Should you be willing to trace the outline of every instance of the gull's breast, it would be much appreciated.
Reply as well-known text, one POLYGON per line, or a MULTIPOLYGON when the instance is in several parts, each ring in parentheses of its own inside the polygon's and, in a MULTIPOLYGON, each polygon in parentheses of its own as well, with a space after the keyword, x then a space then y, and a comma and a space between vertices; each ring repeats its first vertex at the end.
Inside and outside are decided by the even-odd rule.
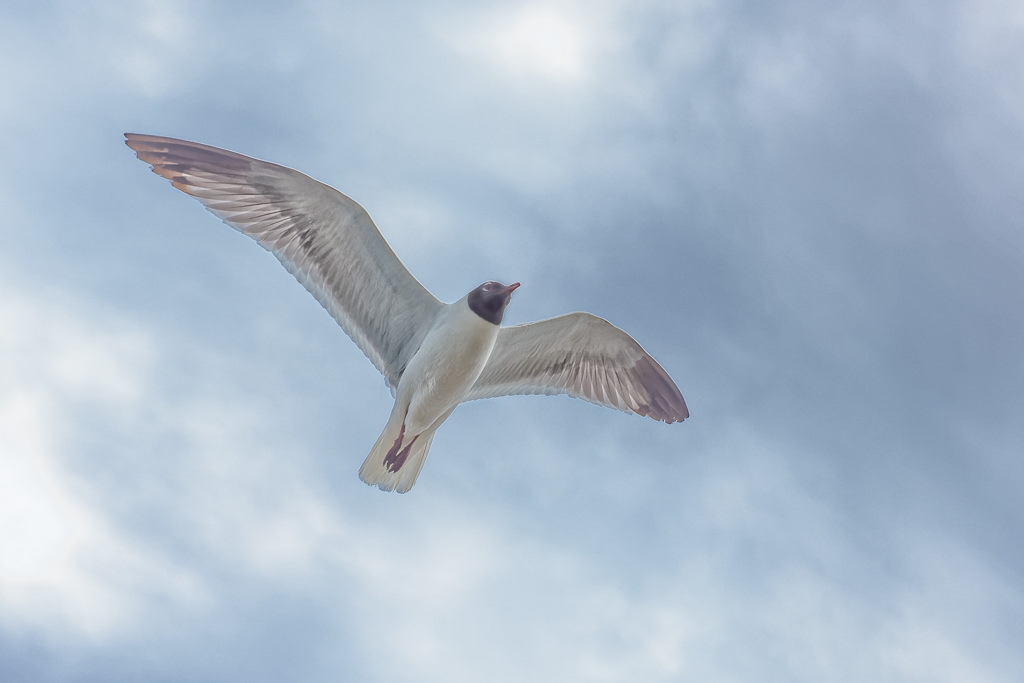
POLYGON ((399 400, 406 396, 409 401, 409 409, 406 421, 406 428, 415 432, 430 426, 440 417, 455 407, 464 397, 481 373, 494 346, 498 332, 498 326, 483 320, 464 306, 467 316, 459 311, 443 320, 428 334, 403 375, 399 387, 399 400))

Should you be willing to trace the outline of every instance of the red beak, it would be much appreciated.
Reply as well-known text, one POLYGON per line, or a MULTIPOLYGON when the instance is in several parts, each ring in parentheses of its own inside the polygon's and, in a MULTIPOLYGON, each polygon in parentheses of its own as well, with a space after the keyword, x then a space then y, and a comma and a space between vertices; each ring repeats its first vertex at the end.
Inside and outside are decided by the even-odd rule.
POLYGON ((498 292, 506 296, 510 295, 514 290, 521 286, 521 282, 516 282, 507 286, 498 292))

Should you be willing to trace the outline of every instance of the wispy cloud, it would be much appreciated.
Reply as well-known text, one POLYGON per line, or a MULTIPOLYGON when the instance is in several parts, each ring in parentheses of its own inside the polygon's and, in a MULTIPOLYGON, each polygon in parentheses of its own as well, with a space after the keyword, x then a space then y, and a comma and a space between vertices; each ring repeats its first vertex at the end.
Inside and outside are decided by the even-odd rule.
POLYGON ((206 680, 507 680, 1010 681, 1023 666, 1018 642, 1024 611, 1019 544, 1022 434, 1021 193, 1020 11, 1009 1, 936 5, 689 3, 340 4, 50 3, 0 9, 0 123, 8 133, 0 177, 0 553, 0 669, 30 680, 189 677, 206 680), (629 330, 678 378, 694 418, 668 427, 555 396, 474 402, 459 408, 439 435, 416 491, 388 497, 359 483, 354 472, 382 425, 391 401, 380 377, 312 299, 270 256, 145 170, 118 137, 130 129, 194 138, 290 165, 336 186, 366 206, 396 251, 422 281, 448 300, 489 277, 523 280, 508 317, 515 323, 583 308, 629 330))
POLYGON ((144 615, 139 598, 154 591, 174 600, 203 601, 204 586, 190 570, 131 541, 106 517, 87 476, 77 468, 106 467, 109 463, 82 460, 97 432, 107 436, 138 428, 137 406, 148 393, 154 347, 145 334, 107 311, 96 318, 74 308, 74 301, 55 297, 24 295, 7 279, 0 300, 0 534, 0 599, 3 603, 3 627, 15 631, 38 629, 56 638, 81 637, 100 640, 133 628, 144 615))

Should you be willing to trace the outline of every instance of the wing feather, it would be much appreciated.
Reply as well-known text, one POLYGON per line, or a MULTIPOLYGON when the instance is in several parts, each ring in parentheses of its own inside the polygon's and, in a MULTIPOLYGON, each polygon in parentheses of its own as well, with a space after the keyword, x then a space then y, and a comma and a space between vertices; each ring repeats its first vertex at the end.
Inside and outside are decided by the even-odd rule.
POLYGON ((598 404, 672 423, 689 417, 688 409, 678 388, 661 366, 627 333, 594 315, 577 312, 537 322, 501 329, 493 351, 481 375, 465 399, 469 400, 519 394, 566 394, 598 404))
POLYGON ((175 188, 194 197, 232 227, 249 236, 274 254, 324 307, 394 387, 442 306, 404 267, 361 206, 338 191, 292 169, 206 145, 177 139, 128 133, 126 143, 155 173, 169 180, 175 188))

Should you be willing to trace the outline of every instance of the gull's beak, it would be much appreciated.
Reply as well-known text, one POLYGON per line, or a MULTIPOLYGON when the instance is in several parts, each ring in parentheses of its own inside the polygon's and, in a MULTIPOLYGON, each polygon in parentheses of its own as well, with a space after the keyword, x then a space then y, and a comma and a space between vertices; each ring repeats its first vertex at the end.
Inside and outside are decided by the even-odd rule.
POLYGON ((521 282, 515 282, 505 287, 497 293, 507 296, 511 294, 514 290, 521 286, 521 282))

